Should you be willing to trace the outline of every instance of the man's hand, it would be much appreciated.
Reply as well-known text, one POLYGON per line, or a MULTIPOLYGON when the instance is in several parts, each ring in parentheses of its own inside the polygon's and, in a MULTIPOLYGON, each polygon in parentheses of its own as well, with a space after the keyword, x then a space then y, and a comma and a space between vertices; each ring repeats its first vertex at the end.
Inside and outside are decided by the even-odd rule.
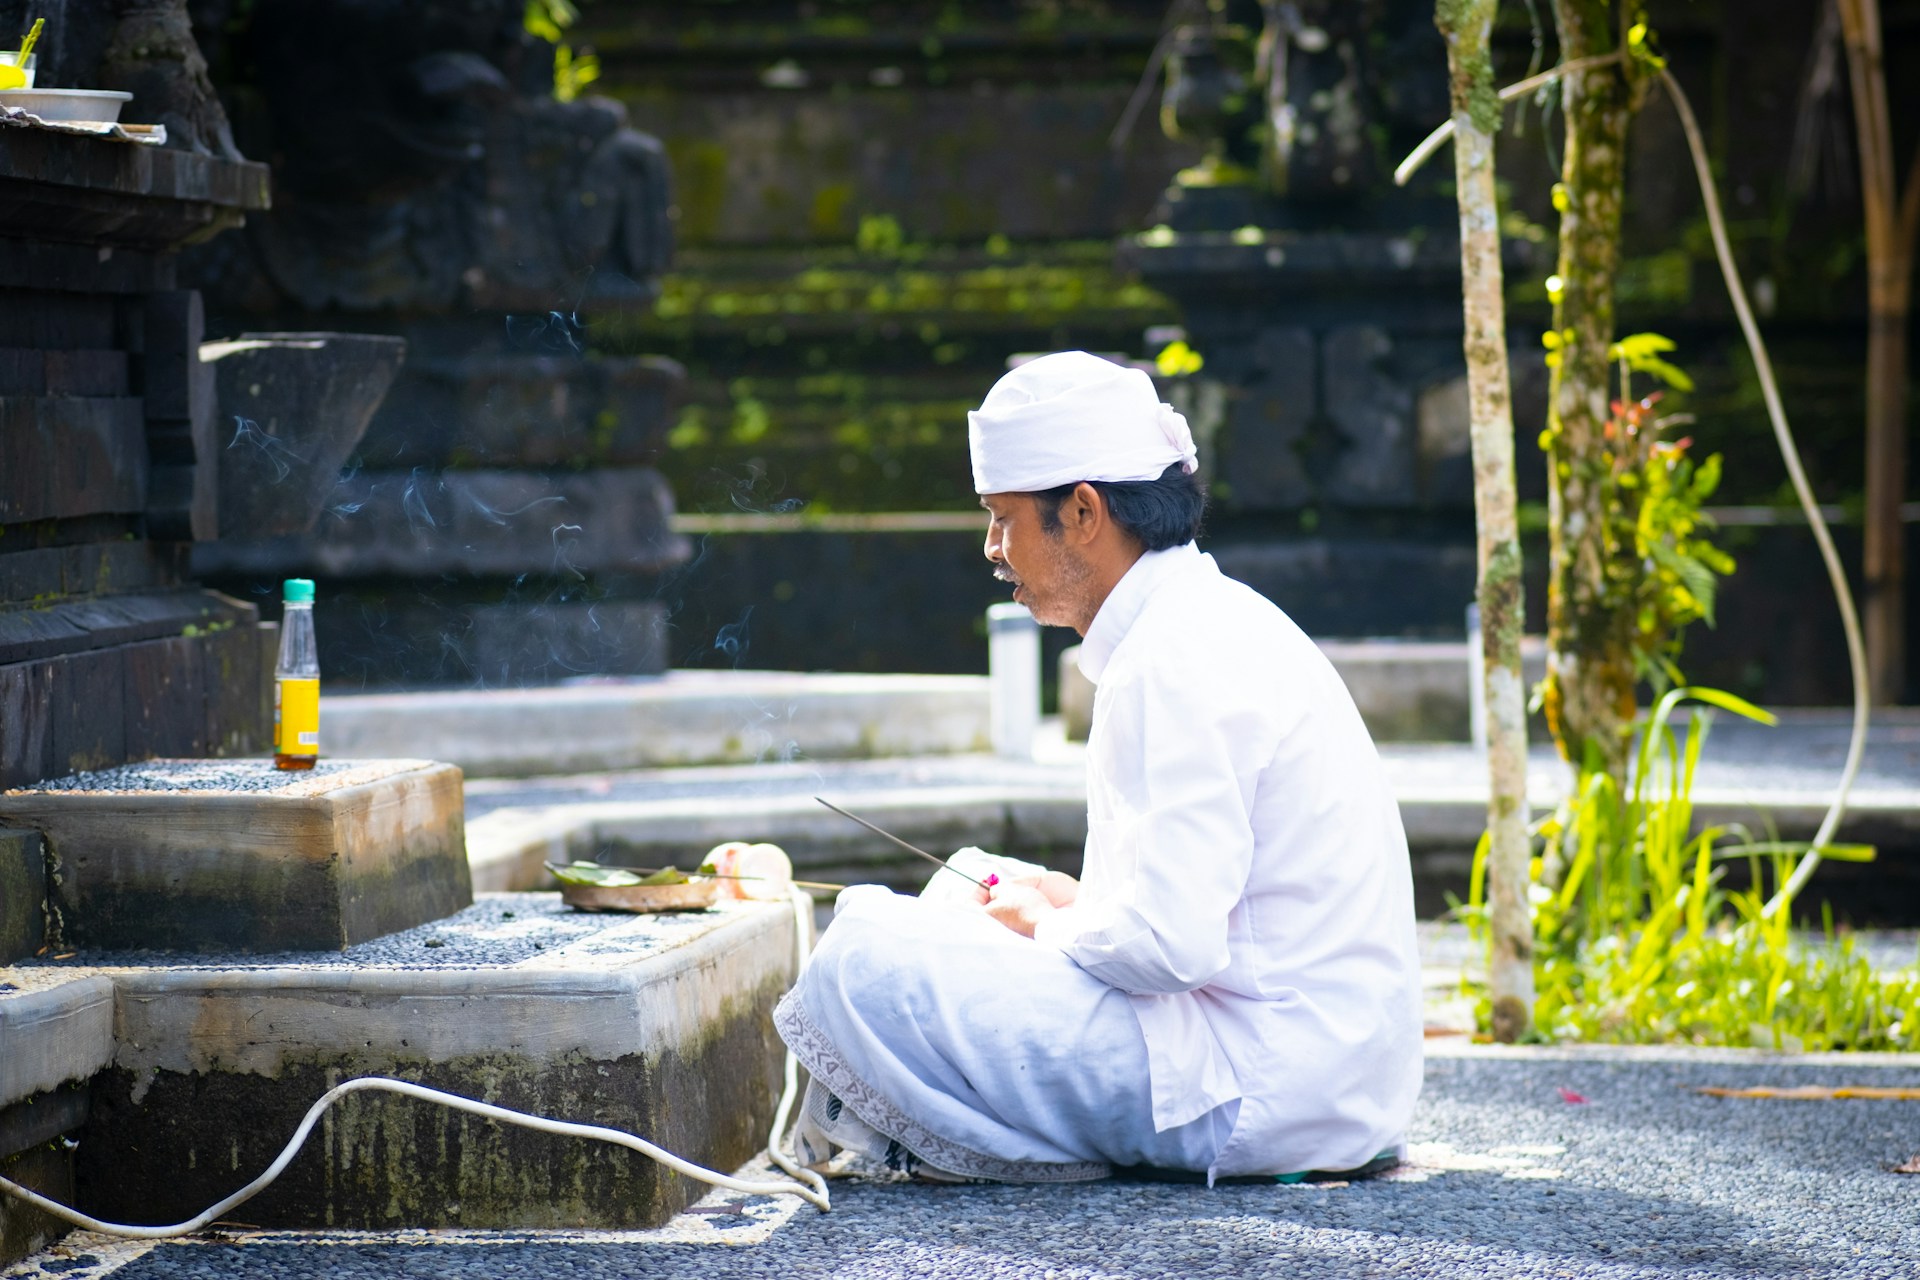
POLYGON ((1038 877, 1023 880, 1019 882, 1033 884, 1048 900, 1051 905, 1056 908, 1071 906, 1076 901, 1080 885, 1075 877, 1056 871, 1049 871, 1038 877))
MULTIPOLYGON (((1070 906, 1077 900, 1079 883, 1073 876, 1054 871, 1048 871, 1038 876, 1017 877, 1006 881, 996 880, 996 884, 1010 884, 1036 888, 1054 908, 1070 906)), ((972 891, 972 899, 976 905, 984 907, 992 900, 993 888, 976 886, 972 891)))
POLYGON ((1040 920, 1056 908, 1047 895, 1030 880, 1015 882, 1003 881, 992 887, 985 909, 989 916, 1020 935, 1031 938, 1040 920))

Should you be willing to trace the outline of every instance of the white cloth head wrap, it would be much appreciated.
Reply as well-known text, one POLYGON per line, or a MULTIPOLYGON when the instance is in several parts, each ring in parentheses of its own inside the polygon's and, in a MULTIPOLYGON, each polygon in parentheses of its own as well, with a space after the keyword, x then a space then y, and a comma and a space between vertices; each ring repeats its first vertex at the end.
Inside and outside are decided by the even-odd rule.
POLYGON ((1196 471, 1197 455, 1189 426, 1182 414, 1160 400, 1149 375, 1078 350, 1041 356, 1017 367, 996 381, 978 410, 969 413, 969 443, 976 493, 1034 492, 1083 481, 1125 482, 1155 480, 1176 461, 1187 474, 1196 471))

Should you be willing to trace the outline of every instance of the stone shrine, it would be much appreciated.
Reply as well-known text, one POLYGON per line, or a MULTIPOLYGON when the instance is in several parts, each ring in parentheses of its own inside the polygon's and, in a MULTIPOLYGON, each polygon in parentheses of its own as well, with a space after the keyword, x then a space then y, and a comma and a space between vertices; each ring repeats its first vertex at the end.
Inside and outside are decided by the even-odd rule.
MULTIPOLYGON (((649 673, 666 666, 664 610, 650 598, 650 576, 685 559, 688 547, 669 527, 673 496, 653 467, 683 375, 671 360, 587 355, 583 331, 593 316, 650 306, 673 248, 667 164, 656 142, 627 126, 623 107, 602 98, 557 99, 552 46, 526 33, 520 0, 462 4, 268 0, 195 5, 196 25, 243 148, 273 159, 275 204, 245 232, 196 252, 187 268, 228 328, 338 328, 403 335, 411 355, 312 530, 201 548, 194 564, 238 592, 267 590, 276 578, 300 572, 321 579, 317 612, 323 671, 344 683, 524 683, 587 673, 649 673)), ((224 429, 245 430, 242 405, 224 429)))
MULTIPOLYGON (((1168 131, 1208 148, 1204 160, 1176 176, 1155 212, 1153 229, 1121 240, 1120 260, 1181 304, 1188 341, 1206 357, 1204 371, 1180 390, 1198 429, 1216 503, 1213 551, 1226 570, 1291 608, 1318 634, 1455 633, 1474 586, 1471 464, 1461 330, 1456 215, 1430 168, 1409 191, 1392 187, 1392 166, 1448 113, 1444 52, 1427 7, 1409 0, 1263 5, 1215 0, 1206 18, 1173 33, 1161 118, 1168 131)), ((1544 393, 1536 359, 1515 361, 1518 422, 1544 393)))
MULTIPOLYGON (((341 760, 281 773, 259 755, 267 749, 275 633, 252 605, 192 580, 188 549, 218 538, 223 548, 317 547, 350 502, 339 477, 402 361, 397 335, 262 331, 211 341, 200 291, 180 286, 220 260, 213 242, 193 273, 178 252, 262 216, 270 204, 268 167, 242 158, 210 90, 183 3, 70 0, 54 5, 41 87, 129 86, 128 124, 167 128, 89 136, 0 111, 0 1177, 110 1219, 149 1223, 192 1214, 270 1161, 317 1095, 343 1075, 401 1075, 532 1111, 596 1117, 730 1170, 763 1141, 779 1085, 780 1047, 766 1015, 793 975, 798 917, 785 903, 746 905, 667 921, 575 916, 549 892, 473 902, 457 766, 423 760, 341 760)), ((282 1185, 247 1206, 258 1223, 394 1226, 641 1226, 663 1222, 698 1193, 626 1150, 515 1132, 438 1108, 381 1098, 344 1105, 282 1185)), ((590 451, 636 456, 622 424, 651 422, 675 372, 642 360, 574 376, 581 367, 547 349, 530 351, 500 376, 616 415, 591 447, 509 441, 504 454, 560 467, 552 490, 507 467, 424 481, 399 511, 421 504, 468 501, 484 529, 560 502, 601 542, 550 552, 590 571, 651 564, 641 545, 671 547, 666 488, 650 470, 571 470, 590 451)), ((57 1240, 57 1219, 0 1196, 0 1265, 57 1240)), ((613 213, 636 160, 629 140, 610 127, 593 156, 613 213)), ((629 218, 604 233, 601 261, 633 265, 649 232, 629 218)), ((479 573, 527 572, 524 562, 475 535, 461 549, 479 573)), ((459 409, 462 381, 416 380, 419 414, 459 409)), ((390 426, 387 457, 423 438, 390 426)), ((454 432, 425 448, 488 448, 454 432)), ((422 504, 431 525, 459 528, 445 508, 422 504)), ((389 557, 372 538, 339 554, 389 557)))
MULTIPOLYGON (((205 323, 199 293, 179 287, 176 250, 239 224, 268 203, 266 168, 235 157, 68 133, 0 120, 0 395, 0 790, 66 772, 155 755, 245 754, 268 746, 270 635, 262 638, 255 606, 202 589, 188 577, 187 548, 218 533, 220 444, 210 371, 198 355, 205 323)), ((57 19, 48 25, 40 85, 59 85, 72 27, 57 19)), ((17 14, 0 5, 0 28, 14 30, 17 14)), ((136 96, 127 120, 144 120, 144 100, 136 96)), ((105 21, 88 29, 118 36, 122 28, 105 21)))

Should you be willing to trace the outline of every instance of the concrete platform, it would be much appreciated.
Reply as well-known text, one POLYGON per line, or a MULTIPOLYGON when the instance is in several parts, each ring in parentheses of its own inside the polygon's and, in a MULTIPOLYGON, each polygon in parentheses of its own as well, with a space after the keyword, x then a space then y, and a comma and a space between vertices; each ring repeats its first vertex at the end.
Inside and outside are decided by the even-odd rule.
POLYGON ((818 759, 904 757, 985 750, 989 744, 988 695, 985 677, 688 671, 648 678, 600 679, 540 688, 325 695, 329 748, 343 755, 428 757, 458 764, 470 777, 521 777, 603 770, 818 759))
POLYGON ((328 760, 307 772, 281 772, 263 760, 162 760, 63 778, 0 794, 0 827, 38 831, 45 842, 47 916, 53 947, 140 949, 338 949, 448 914, 472 902, 465 852, 462 777, 457 767, 425 760, 328 760))
MULTIPOLYGON (((737 1168, 764 1143, 783 1061, 769 1010, 794 977, 794 915, 785 904, 730 903, 708 911, 641 917, 570 912, 552 894, 488 896, 455 916, 333 954, 130 956, 93 952, 13 966, 0 993, 0 1111, 76 1079, 91 1079, 73 1174, 81 1208, 114 1221, 177 1221, 228 1193, 270 1163, 312 1101, 340 1079, 386 1074, 543 1115, 607 1124, 641 1134, 710 1167, 737 1168)), ((657 1225, 705 1191, 627 1150, 541 1135, 387 1095, 358 1095, 338 1103, 279 1183, 245 1207, 247 1222, 281 1227, 636 1227, 657 1225)))

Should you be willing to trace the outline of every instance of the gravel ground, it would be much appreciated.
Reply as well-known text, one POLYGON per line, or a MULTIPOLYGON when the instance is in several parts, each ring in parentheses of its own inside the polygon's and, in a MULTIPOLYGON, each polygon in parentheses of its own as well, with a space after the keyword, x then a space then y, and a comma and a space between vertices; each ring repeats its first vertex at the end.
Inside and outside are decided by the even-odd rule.
POLYGON ((252 793, 279 798, 301 798, 372 781, 425 766, 431 762, 415 760, 323 760, 304 770, 280 770, 268 759, 161 759, 138 762, 103 770, 70 774, 7 792, 14 795, 44 792, 126 795, 184 794, 213 795, 252 793))
POLYGON ((284 789, 298 782, 342 774, 359 767, 356 761, 319 761, 309 770, 278 770, 269 761, 198 759, 143 761, 109 769, 77 773, 41 782, 30 790, 94 792, 136 792, 273 791, 284 789))
POLYGON ((729 1200, 720 1192, 661 1232, 615 1234, 417 1233, 379 1236, 278 1234, 128 1248, 85 1237, 8 1275, 129 1280, 424 1276, 514 1280, 583 1276, 1132 1278, 1197 1277, 1910 1277, 1920 1270, 1920 1178, 1890 1171, 1920 1151, 1920 1102, 1720 1099, 1693 1093, 1699 1085, 1843 1083, 1920 1086, 1920 1060, 1765 1064, 1741 1055, 1541 1052, 1434 1058, 1412 1135, 1412 1165, 1391 1178, 1350 1185, 1206 1188, 1105 1183, 1055 1188, 941 1187, 859 1180, 836 1183, 831 1215, 783 1202, 729 1200))
POLYGON ((204 954, 137 951, 80 951, 63 960, 21 960, 5 972, 25 986, 46 984, 27 981, 76 970, 151 970, 364 969, 401 970, 506 968, 568 947, 638 960, 714 927, 728 912, 749 909, 723 902, 706 911, 640 915, 577 911, 562 904, 558 893, 489 894, 452 916, 365 942, 339 952, 305 952, 204 954))

